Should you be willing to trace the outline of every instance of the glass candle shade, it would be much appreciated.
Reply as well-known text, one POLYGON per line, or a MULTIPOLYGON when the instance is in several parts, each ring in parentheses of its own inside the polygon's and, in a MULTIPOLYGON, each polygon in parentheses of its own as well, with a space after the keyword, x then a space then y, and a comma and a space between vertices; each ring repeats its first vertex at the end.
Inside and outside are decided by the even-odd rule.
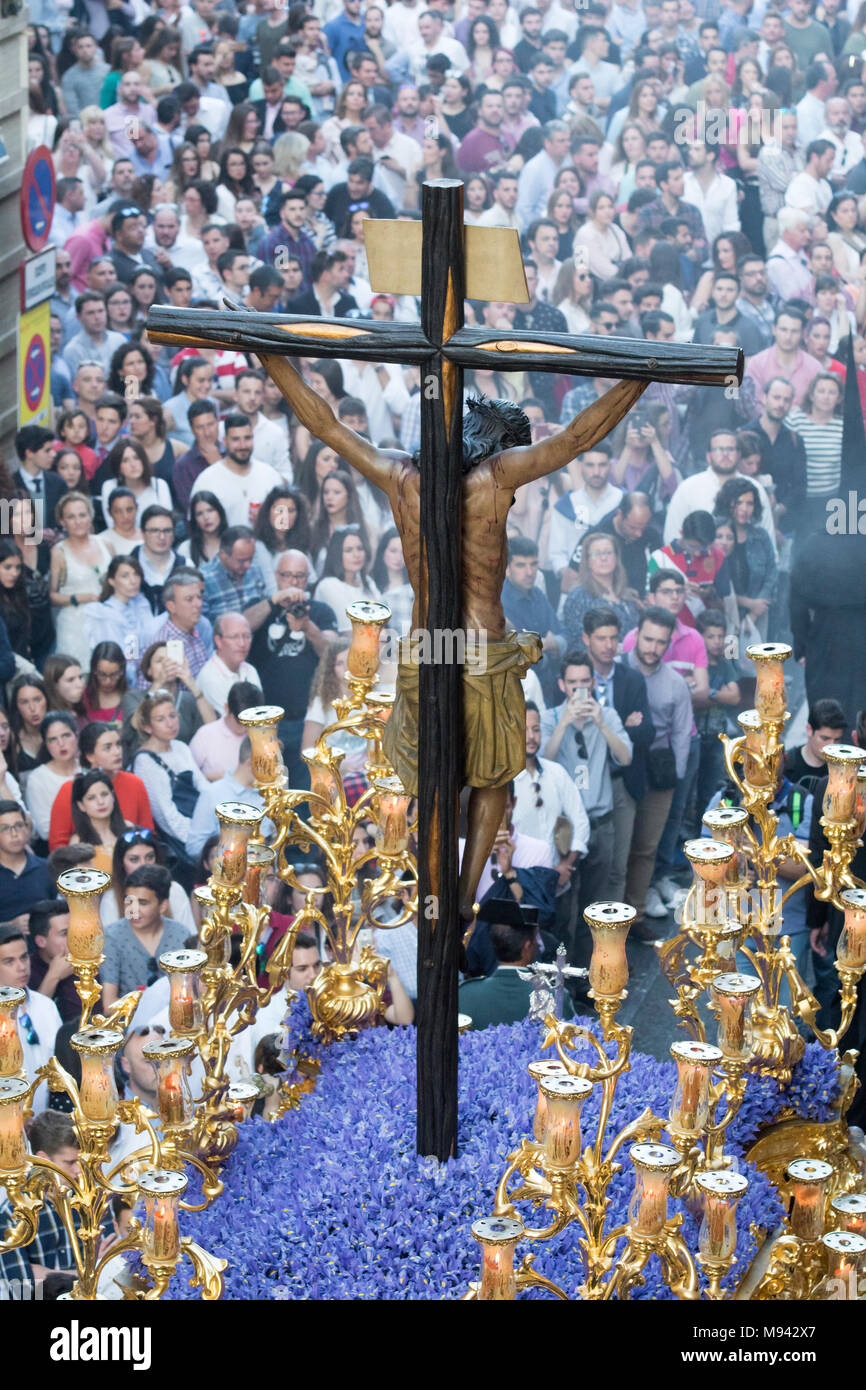
POLYGON ((142 1056, 154 1066, 157 1083, 157 1105, 161 1123, 165 1126, 186 1124, 193 1119, 194 1107, 189 1085, 189 1061, 196 1047, 192 1041, 169 1036, 146 1044, 142 1049, 142 1056))
POLYGON ((394 693, 383 689, 377 688, 368 693, 365 700, 366 709, 371 715, 383 723, 387 723, 393 711, 396 697, 394 693))
POLYGON ((366 600, 359 600, 350 604, 345 611, 352 625, 352 636, 347 658, 347 670, 351 676, 365 680, 373 680, 378 672, 380 656, 380 642, 381 630, 391 617, 391 611, 385 604, 366 600))
POLYGON ((854 819, 856 811, 857 787, 857 775, 864 758, 863 750, 855 746, 840 744, 832 744, 824 746, 822 753, 828 768, 827 786, 822 800, 822 812, 826 820, 833 824, 841 824, 854 819))
POLYGON ((589 973, 590 986, 597 997, 617 997, 626 988, 628 981, 628 964, 626 954, 626 940, 629 930, 637 915, 633 908, 623 903, 611 902, 597 902, 589 905, 583 915, 591 933, 593 944, 589 973))
POLYGON ((866 1237, 866 1195, 850 1193, 836 1195, 830 1203, 831 1209, 838 1219, 838 1228, 866 1237))
POLYGON ((260 1093, 258 1087, 251 1082, 243 1081, 238 1081, 231 1084, 228 1090, 228 1100, 235 1110, 235 1119, 239 1122, 250 1118, 253 1106, 258 1098, 260 1093))
POLYGON ((187 1187, 187 1180, 182 1173, 172 1170, 150 1168, 141 1173, 137 1181, 139 1193, 144 1202, 145 1214, 143 1225, 143 1249, 146 1256, 155 1263, 164 1263, 174 1265, 180 1253, 180 1235, 178 1223, 178 1203, 187 1187))
POLYGON ((709 838, 686 840, 683 851, 692 868, 695 888, 695 919, 699 925, 717 924, 726 919, 726 898, 724 887, 736 855, 734 848, 726 842, 709 838))
POLYGON ((251 743, 251 770, 258 785, 267 786, 277 782, 285 769, 278 739, 278 724, 284 717, 284 710, 277 706, 260 706, 246 709, 238 716, 238 720, 248 731, 251 743))
POLYGON ((68 902, 70 920, 67 935, 67 955, 72 962, 87 962, 98 961, 104 948, 104 931, 100 916, 100 904, 101 896, 112 882, 109 875, 97 869, 71 869, 60 875, 57 881, 57 889, 68 902))
POLYGON ((25 1080, 8 1077, 0 1080, 0 1172, 6 1173, 19 1172, 25 1167, 27 1150, 23 1126, 24 1109, 29 1095, 29 1085, 25 1080))
POLYGON ((581 1145, 580 1112, 592 1089, 592 1083, 586 1079, 565 1075, 553 1075, 539 1080, 539 1090, 544 1097, 546 1104, 544 1137, 545 1165, 552 1169, 567 1169, 573 1166, 580 1157, 581 1145))
POLYGON ((755 709, 745 711, 738 716, 737 721, 745 735, 745 744, 743 752, 744 779, 753 787, 760 788, 772 785, 775 781, 772 772, 759 764, 757 758, 764 753, 764 734, 760 715, 755 709))
POLYGON ((729 864, 725 882, 732 885, 738 883, 746 877, 747 863, 744 846, 745 842, 745 831, 749 818, 748 812, 740 807, 720 807, 704 813, 702 820, 714 840, 732 845, 735 851, 734 860, 729 864))
POLYGON ((203 950, 180 950, 161 954, 159 958, 160 966, 169 978, 170 991, 169 1008, 169 1023, 173 1034, 188 1036, 198 1032, 203 1022, 202 1007, 199 992, 199 974, 209 959, 203 950))
POLYGON ((88 1028, 74 1034, 70 1040, 71 1047, 80 1054, 82 1075, 79 1090, 81 1108, 86 1118, 93 1123, 114 1124, 116 1110, 119 1100, 115 1078, 115 1056, 123 1044, 123 1035, 115 1029, 88 1028))
POLYGON ((844 911, 843 928, 837 944, 836 960, 841 967, 853 969, 862 969, 866 964, 866 890, 861 889, 845 890, 840 896, 844 911))
POLYGON ((515 1246, 524 1233, 523 1222, 517 1218, 493 1216, 476 1220, 471 1227, 472 1235, 482 1247, 482 1276, 478 1297, 479 1301, 513 1301, 516 1297, 516 1277, 514 1269, 515 1246))
POLYGON ((760 988, 760 980, 754 976, 733 972, 717 976, 710 984, 711 997, 717 1008, 718 1025, 717 1032, 717 1044, 727 1058, 740 1060, 747 1058, 751 1054, 753 1040, 752 1023, 752 1004, 760 988))
POLYGON ((704 1213, 699 1234, 699 1250, 702 1257, 709 1260, 727 1259, 733 1255, 736 1247, 736 1210, 740 1199, 744 1196, 749 1184, 746 1177, 735 1172, 711 1170, 697 1173, 695 1177, 695 1186, 704 1198, 704 1213))
POLYGON ((806 1158, 795 1159, 788 1167, 787 1176, 793 1186, 793 1203, 790 1215, 790 1225, 792 1233, 804 1241, 816 1241, 823 1235, 825 1220, 825 1197, 827 1184, 834 1172, 831 1165, 821 1160, 806 1158))
POLYGON ((247 850, 247 863, 243 894, 243 902, 253 907, 259 908, 263 906, 266 880, 272 869, 275 853, 270 847, 262 845, 250 845, 247 850))
MULTIPOLYGON (((316 747, 310 747, 302 751, 302 757, 310 772, 310 791, 313 796, 321 797, 330 807, 336 806, 340 798, 339 766, 345 756, 346 751, 329 745, 333 765, 320 759, 316 747)), ((313 814, 317 814, 318 808, 314 808, 313 814)))
POLYGON ((411 798, 398 776, 377 778, 372 784, 377 794, 378 810, 375 833, 376 846, 378 853, 384 856, 395 856, 406 852, 409 841, 407 814, 411 798))
POLYGON ((258 830, 263 813, 251 806, 240 802, 226 802, 216 806, 216 813, 220 826, 220 839, 212 872, 214 880, 225 887, 241 887, 244 883, 247 866, 247 846, 254 833, 258 830))
POLYGON ((688 1135, 701 1133, 707 1122, 709 1106, 709 1088, 712 1068, 722 1060, 723 1054, 718 1047, 695 1041, 675 1042, 670 1048, 671 1055, 677 1066, 677 1081, 669 1112, 671 1130, 688 1135))
POLYGON ((854 833, 857 838, 862 838, 866 825, 866 768, 862 763, 857 775, 855 805, 855 826, 854 833))
POLYGON ((0 1077, 14 1077, 19 1075, 23 1068, 23 1049, 18 1028, 17 1017, 18 1009, 26 1002, 26 991, 22 988, 4 985, 0 990, 0 1077))
POLYGON ((786 712, 786 696, 783 663, 792 656, 792 647, 783 643, 764 643, 750 645, 746 650, 746 656, 756 664, 756 682, 755 705, 757 712, 763 720, 776 721, 783 719, 786 712))
POLYGON ((536 1107, 533 1123, 533 1134, 537 1142, 543 1142, 545 1133, 547 1109, 547 1100, 541 1088, 541 1081, 556 1077, 569 1075, 563 1063, 557 1060, 539 1060, 529 1064, 528 1069, 530 1075, 537 1083, 537 1096, 536 1107))
POLYGON ((661 1234, 668 1216, 668 1189, 672 1174, 680 1161, 680 1156, 674 1148, 658 1143, 637 1143, 630 1148, 629 1155, 635 1169, 636 1181, 628 1211, 628 1222, 636 1233, 646 1236, 656 1236, 661 1234))
POLYGON ((821 1243, 828 1256, 828 1276, 834 1283, 833 1297, 842 1300, 858 1300, 859 1277, 866 1248, 866 1238, 848 1230, 836 1230, 821 1236, 821 1243))

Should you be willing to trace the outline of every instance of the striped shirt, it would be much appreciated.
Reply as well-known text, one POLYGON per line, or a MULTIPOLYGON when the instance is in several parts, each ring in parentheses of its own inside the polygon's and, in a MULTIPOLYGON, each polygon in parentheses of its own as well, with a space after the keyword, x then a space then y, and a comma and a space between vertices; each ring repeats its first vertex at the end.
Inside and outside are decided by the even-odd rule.
POLYGON ((843 428, 843 421, 840 415, 825 423, 817 423, 796 406, 785 418, 784 424, 801 438, 806 454, 807 496, 812 497, 824 495, 838 488, 840 484, 843 428))

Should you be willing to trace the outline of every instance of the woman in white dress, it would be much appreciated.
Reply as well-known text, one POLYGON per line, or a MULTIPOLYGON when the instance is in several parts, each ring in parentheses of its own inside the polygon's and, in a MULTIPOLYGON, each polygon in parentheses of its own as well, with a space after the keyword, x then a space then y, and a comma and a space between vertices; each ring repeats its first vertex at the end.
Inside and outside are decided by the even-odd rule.
POLYGON ((330 606, 337 618, 337 630, 341 633, 351 632, 351 622, 346 613, 347 606, 359 600, 379 598, 379 589, 369 576, 370 554, 365 540, 357 524, 337 528, 328 545, 321 577, 315 591, 315 599, 330 606))
POLYGON ((104 539, 93 534, 93 508, 90 499, 84 493, 72 492, 59 499, 55 511, 55 520, 66 532, 66 537, 52 548, 50 563, 50 603, 57 610, 55 621, 57 650, 75 658, 85 669, 89 669, 90 649, 84 618, 86 605, 99 602, 101 590, 113 553, 104 539))

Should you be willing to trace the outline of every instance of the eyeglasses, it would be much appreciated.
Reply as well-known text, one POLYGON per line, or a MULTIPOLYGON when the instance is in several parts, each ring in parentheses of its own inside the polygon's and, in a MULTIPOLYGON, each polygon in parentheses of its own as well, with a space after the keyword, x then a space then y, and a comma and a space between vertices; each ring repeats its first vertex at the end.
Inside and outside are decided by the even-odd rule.
POLYGON ((147 828, 138 828, 125 832, 120 837, 123 843, 128 844, 140 839, 151 840, 155 838, 154 832, 147 828))
POLYGON ((0 833, 20 833, 26 830, 26 826, 23 821, 12 825, 0 825, 0 833))
POLYGON ((536 801, 535 805, 536 809, 543 807, 543 799, 541 795, 541 785, 539 780, 532 783, 533 790, 536 795, 536 801))
POLYGON ((575 729, 575 739, 578 758, 584 761, 588 761, 588 754, 585 739, 582 731, 575 729))
POLYGON ((174 534, 174 528, 170 527, 157 527, 149 526, 144 528, 144 534, 149 535, 157 535, 170 536, 174 534))
POLYGON ((39 1037, 28 1014, 19 1012, 18 1019, 20 1025, 25 1029, 25 1039, 29 1046, 39 1046, 39 1037))

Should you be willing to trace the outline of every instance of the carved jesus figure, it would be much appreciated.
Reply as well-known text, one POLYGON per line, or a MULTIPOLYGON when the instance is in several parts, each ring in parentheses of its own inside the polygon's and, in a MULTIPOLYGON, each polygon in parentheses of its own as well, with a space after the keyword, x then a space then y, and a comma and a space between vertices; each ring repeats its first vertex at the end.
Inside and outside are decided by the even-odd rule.
MULTIPOLYGON (((461 916, 469 922, 478 882, 491 850, 505 810, 509 783, 525 766, 525 709, 520 679, 541 654, 540 638, 534 634, 508 632, 500 596, 507 562, 506 520, 518 486, 556 471, 603 439, 637 401, 649 383, 622 381, 580 413, 556 436, 532 444, 529 422, 521 410, 510 403, 480 399, 469 402, 464 419, 464 474, 461 515, 463 627, 476 638, 466 649, 481 653, 484 663, 474 669, 470 658, 463 673, 465 736, 463 784, 469 786, 468 829, 459 884, 461 916)), ((421 583, 420 476, 416 461, 408 454, 381 450, 340 422, 326 402, 314 393, 287 359, 259 353, 262 363, 302 424, 387 495, 403 547, 404 558, 414 594, 413 629, 422 627, 419 598, 421 583)), ((409 791, 417 793, 418 664, 400 661, 395 707, 386 727, 385 752, 409 791)))

